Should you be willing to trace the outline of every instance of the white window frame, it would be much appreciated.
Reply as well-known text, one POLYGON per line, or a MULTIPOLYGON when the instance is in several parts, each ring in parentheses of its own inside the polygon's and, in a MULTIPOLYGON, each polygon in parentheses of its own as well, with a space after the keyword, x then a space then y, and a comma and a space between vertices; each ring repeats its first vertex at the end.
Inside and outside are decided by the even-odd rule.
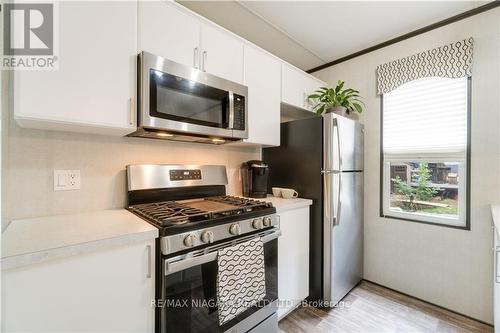
POLYGON ((469 212, 470 208, 470 141, 470 121, 471 105, 470 101, 471 95, 471 78, 469 77, 467 81, 467 145, 465 153, 421 154, 384 154, 383 145, 383 112, 384 108, 383 95, 380 96, 381 119, 380 126, 381 130, 380 137, 380 150, 381 166, 380 175, 381 179, 380 184, 381 188, 380 192, 381 196, 380 217, 391 218, 442 226, 446 226, 463 229, 470 230, 469 212), (401 212, 390 209, 391 182, 390 173, 390 163, 407 163, 410 162, 437 163, 451 162, 459 163, 458 178, 458 218, 452 218, 435 214, 412 212, 401 212))
POLYGON ((383 216, 408 220, 459 227, 466 227, 467 223, 467 188, 466 157, 456 158, 439 158, 435 157, 431 158, 417 157, 409 155, 403 158, 399 157, 385 157, 383 164, 383 216), (458 217, 454 218, 433 214, 414 212, 399 212, 390 209, 390 191, 391 187, 390 168, 390 163, 404 163, 407 162, 439 163, 444 162, 455 162, 459 164, 458 176, 459 180, 458 185, 458 217))

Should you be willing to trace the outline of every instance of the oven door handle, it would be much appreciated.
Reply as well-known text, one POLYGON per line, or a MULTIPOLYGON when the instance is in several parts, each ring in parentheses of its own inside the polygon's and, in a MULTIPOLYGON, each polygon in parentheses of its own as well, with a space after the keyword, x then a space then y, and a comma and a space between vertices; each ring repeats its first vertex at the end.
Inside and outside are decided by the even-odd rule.
MULTIPOLYGON (((210 253, 195 257, 188 258, 181 260, 173 262, 165 261, 164 274, 168 275, 196 266, 216 260, 217 258, 218 250, 210 253)), ((261 237, 262 242, 266 243, 277 238, 281 235, 281 231, 277 230, 271 234, 261 237)))

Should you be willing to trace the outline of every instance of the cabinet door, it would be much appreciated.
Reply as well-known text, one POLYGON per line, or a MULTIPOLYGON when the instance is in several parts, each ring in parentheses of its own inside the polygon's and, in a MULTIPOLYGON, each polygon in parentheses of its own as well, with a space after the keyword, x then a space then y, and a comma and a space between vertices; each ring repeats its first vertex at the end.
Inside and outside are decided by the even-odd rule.
POLYGON ((282 102, 294 106, 301 108, 305 108, 306 104, 306 90, 304 76, 305 74, 300 71, 285 64, 282 64, 282 102))
POLYGON ((157 1, 139 1, 139 38, 138 47, 139 51, 145 51, 168 59, 182 64, 198 68, 201 50, 199 49, 200 29, 200 23, 196 17, 192 16, 178 8, 179 5, 166 1, 157 1))
POLYGON ((132 1, 112 2, 60 1, 58 5, 59 29, 59 66, 58 70, 34 71, 14 71, 14 108, 15 116, 21 126, 33 128, 78 131, 94 133, 123 135, 136 129, 133 108, 136 91, 136 78, 137 3, 132 1))
POLYGON ((305 207, 280 213, 280 227, 282 234, 278 241, 278 297, 282 305, 278 310, 278 319, 280 320, 300 304, 300 302, 309 296, 309 207, 305 207))
POLYGON ((248 119, 249 137, 245 142, 257 144, 279 146, 280 142, 280 104, 281 64, 277 59, 258 49, 250 46, 245 46, 245 51, 244 55, 245 63, 245 83, 248 87, 248 119))
MULTIPOLYGON (((315 91, 319 89, 321 87, 327 86, 327 84, 321 81, 310 76, 307 76, 306 79, 305 89, 306 93, 307 96, 311 94, 315 91)), ((312 111, 314 106, 313 102, 306 99, 306 106, 305 108, 310 111, 312 111)))
POLYGON ((494 263, 493 262, 494 271, 494 275, 493 279, 494 285, 494 321, 495 333, 500 333, 500 268, 498 267, 500 258, 498 258, 500 255, 500 242, 499 233, 497 228, 493 226, 492 230, 493 230, 494 250, 493 254, 494 258, 493 257, 494 263))
POLYGON ((13 332, 72 332, 76 330, 82 332, 154 332, 154 309, 151 305, 154 298, 154 240, 134 244, 66 258, 53 260, 15 269, 2 271, 2 331, 13 332))
POLYGON ((312 77, 306 73, 295 68, 291 67, 286 64, 282 64, 282 102, 293 106, 308 110, 312 110, 313 105, 308 101, 307 96, 317 89, 321 86, 326 86, 323 82, 312 77))
POLYGON ((243 83, 243 42, 220 28, 203 22, 201 32, 201 47, 202 51, 201 58, 201 66, 204 71, 238 83, 243 83))

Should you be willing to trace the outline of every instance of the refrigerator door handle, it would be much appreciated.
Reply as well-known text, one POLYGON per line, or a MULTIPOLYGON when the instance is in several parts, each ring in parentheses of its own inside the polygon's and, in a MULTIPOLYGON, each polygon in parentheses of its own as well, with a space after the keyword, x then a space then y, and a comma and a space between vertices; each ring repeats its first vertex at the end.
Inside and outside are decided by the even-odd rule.
POLYGON ((341 199, 342 181, 342 174, 338 174, 339 178, 338 194, 337 199, 337 210, 333 220, 334 221, 334 225, 339 225, 340 223, 341 205, 342 207, 341 199))
POLYGON ((331 180, 333 172, 332 172, 328 170, 322 170, 321 172, 323 176, 324 180, 324 190, 325 188, 323 200, 324 198, 324 210, 325 218, 328 222, 326 223, 331 223, 332 217, 332 213, 333 207, 331 195, 331 180))
POLYGON ((322 170, 321 172, 324 178, 324 189, 325 187, 324 197, 325 217, 327 221, 333 225, 339 225, 340 221, 341 202, 341 198, 342 180, 341 173, 335 170, 322 170), (333 189, 333 181, 334 175, 338 175, 339 179, 339 184, 337 188, 337 202, 336 209, 334 212, 334 197, 332 197, 333 189))
POLYGON ((339 169, 341 171, 343 170, 342 165, 341 142, 340 144, 340 128, 337 117, 336 119, 335 117, 333 120, 333 125, 336 130, 337 138, 337 149, 338 153, 339 169))
MULTIPOLYGON (((337 205, 335 214, 333 217, 333 225, 339 225, 340 221, 341 203, 341 195, 342 181, 342 177, 340 173, 339 173, 339 179, 337 191, 337 205)), ((339 123, 337 118, 333 118, 333 126, 335 130, 336 128, 336 136, 339 168, 338 170, 341 172, 342 170, 342 156, 341 152, 340 133, 340 128, 339 123)))

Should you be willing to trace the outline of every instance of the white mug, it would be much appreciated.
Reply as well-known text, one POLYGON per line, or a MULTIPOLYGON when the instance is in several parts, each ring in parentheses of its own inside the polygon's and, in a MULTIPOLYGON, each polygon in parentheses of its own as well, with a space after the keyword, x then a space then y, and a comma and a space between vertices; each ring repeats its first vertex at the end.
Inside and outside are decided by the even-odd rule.
POLYGON ((272 192, 274 197, 280 197, 282 195, 281 191, 282 189, 278 187, 272 187, 272 192))
POLYGON ((298 192, 292 189, 283 189, 282 187, 281 192, 281 194, 283 198, 288 199, 297 198, 298 196, 298 192))

